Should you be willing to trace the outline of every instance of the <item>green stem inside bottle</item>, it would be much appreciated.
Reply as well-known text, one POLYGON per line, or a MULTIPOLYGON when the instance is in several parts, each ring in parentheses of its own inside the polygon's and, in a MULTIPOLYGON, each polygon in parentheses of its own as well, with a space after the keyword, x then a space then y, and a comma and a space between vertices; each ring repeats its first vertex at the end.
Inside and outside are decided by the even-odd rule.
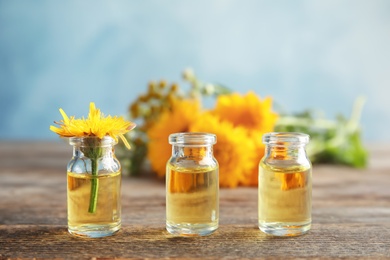
POLYGON ((90 213, 96 213, 97 208, 99 185, 98 172, 99 174, 99 159, 102 155, 103 149, 101 146, 101 139, 93 137, 85 139, 85 145, 82 149, 82 151, 85 155, 85 156, 89 158, 91 162, 91 184, 89 204, 88 211, 90 213))
POLYGON ((91 213, 96 213, 98 194, 99 187, 98 172, 98 159, 96 158, 91 158, 91 172, 92 176, 91 180, 91 184, 90 199, 88 212, 91 213))

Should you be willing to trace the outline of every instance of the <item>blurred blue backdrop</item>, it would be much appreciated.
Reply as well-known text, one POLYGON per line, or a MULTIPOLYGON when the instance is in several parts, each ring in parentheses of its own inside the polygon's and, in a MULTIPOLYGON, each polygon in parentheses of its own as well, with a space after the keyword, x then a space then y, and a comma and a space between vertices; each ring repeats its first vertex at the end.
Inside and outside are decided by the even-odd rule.
POLYGON ((310 108, 323 110, 327 117, 334 118, 338 112, 349 116, 355 99, 360 95, 366 96, 367 102, 362 115, 363 136, 365 141, 389 141, 390 115, 390 0, 300 0, 292 1, 224 0, 114 1, 90 0, 44 1, 0 0, 0 139, 58 139, 57 135, 49 131, 49 125, 55 120, 61 119, 58 108, 62 108, 70 115, 80 116, 87 115, 89 102, 93 100, 104 113, 126 115, 129 103, 144 92, 149 81, 164 79, 181 83, 181 71, 190 66, 202 80, 222 83, 242 93, 253 90, 262 97, 271 95, 277 103, 290 112, 295 112, 310 108))

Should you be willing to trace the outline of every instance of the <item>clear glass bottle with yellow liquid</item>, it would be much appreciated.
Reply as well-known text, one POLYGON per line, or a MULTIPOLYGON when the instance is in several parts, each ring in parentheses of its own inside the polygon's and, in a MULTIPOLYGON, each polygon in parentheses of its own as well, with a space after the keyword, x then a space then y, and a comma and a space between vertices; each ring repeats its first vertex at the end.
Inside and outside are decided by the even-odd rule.
POLYGON ((69 162, 67 168, 67 198, 68 220, 68 231, 72 234, 77 236, 94 238, 108 236, 117 232, 121 226, 121 167, 119 161, 115 158, 114 147, 116 142, 113 138, 106 136, 101 139, 92 136, 90 137, 73 137, 69 139, 72 146, 73 144, 73 157, 69 162))
POLYGON ((266 146, 264 155, 259 164, 258 199, 258 223, 260 230, 268 234, 279 236, 294 236, 303 234, 310 230, 311 226, 311 209, 312 187, 312 165, 306 154, 305 147, 309 140, 309 136, 302 133, 286 133, 268 133, 263 136, 263 142, 266 146))
POLYGON ((172 146, 172 155, 167 163, 166 182, 166 228, 169 233, 177 235, 188 236, 199 236, 208 235, 214 232, 218 228, 219 214, 219 167, 217 162, 213 155, 213 146, 216 142, 216 135, 205 133, 177 133, 169 136, 169 142, 172 146))

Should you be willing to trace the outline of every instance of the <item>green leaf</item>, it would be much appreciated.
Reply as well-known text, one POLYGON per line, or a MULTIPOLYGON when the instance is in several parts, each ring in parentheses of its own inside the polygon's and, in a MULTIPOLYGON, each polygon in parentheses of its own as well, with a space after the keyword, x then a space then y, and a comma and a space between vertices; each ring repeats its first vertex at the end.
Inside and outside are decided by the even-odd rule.
POLYGON ((309 157, 313 163, 330 163, 347 165, 358 168, 362 168, 366 167, 368 160, 368 153, 362 144, 359 123, 360 116, 364 102, 364 99, 360 97, 356 101, 350 119, 346 119, 343 115, 338 115, 335 120, 329 120, 318 116, 312 111, 308 110, 296 115, 288 116, 282 116, 277 123, 274 131, 298 132, 302 132, 310 135, 310 142, 307 147, 307 152, 309 157))

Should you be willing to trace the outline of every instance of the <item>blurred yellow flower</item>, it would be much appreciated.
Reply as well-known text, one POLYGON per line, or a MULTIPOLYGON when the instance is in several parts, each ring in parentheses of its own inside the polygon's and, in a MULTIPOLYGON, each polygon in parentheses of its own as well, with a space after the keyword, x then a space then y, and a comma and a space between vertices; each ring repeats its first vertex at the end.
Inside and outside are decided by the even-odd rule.
POLYGON ((258 165, 260 161, 264 154, 265 149, 265 145, 262 142, 262 136, 264 133, 253 134, 255 133, 251 132, 247 137, 247 139, 252 141, 253 146, 255 147, 254 150, 253 154, 255 155, 254 162, 255 162, 252 168, 247 171, 243 172, 244 177, 242 182, 241 185, 244 186, 257 186, 258 184, 258 165))
MULTIPOLYGON (((224 95, 220 95, 217 99, 215 108, 210 112, 231 123, 236 127, 241 127, 245 129, 246 133, 246 139, 251 141, 254 147, 255 147, 253 153, 257 158, 253 159, 254 163, 251 169, 247 170, 247 169, 242 173, 243 177, 240 184, 246 186, 256 186, 258 182, 258 163, 264 154, 264 145, 261 140, 263 134, 267 132, 272 132, 278 118, 278 115, 272 111, 272 99, 269 97, 262 100, 254 92, 250 92, 245 95, 243 95, 236 93, 224 95)), ((248 156, 248 151, 244 153, 248 156)))
POLYGON ((205 132, 212 133, 217 135, 217 143, 214 147, 214 155, 219 163, 220 167, 220 183, 221 187, 235 187, 239 185, 252 186, 257 185, 257 169, 258 163, 264 152, 264 146, 261 141, 263 131, 272 131, 277 115, 271 111, 271 99, 261 100, 255 94, 251 92, 244 96, 237 94, 223 95, 218 98, 216 108, 202 113, 200 101, 195 99, 178 99, 173 102, 171 108, 164 111, 147 131, 148 139, 148 152, 147 156, 151 164, 152 170, 160 177, 164 177, 166 173, 166 163, 170 157, 172 147, 168 142, 168 138, 170 134, 180 132, 205 132))
POLYGON ((210 113, 204 113, 191 125, 190 130, 192 132, 206 132, 215 134, 217 137, 217 142, 213 148, 214 155, 219 164, 219 181, 221 187, 235 187, 246 182, 244 173, 251 171, 257 162, 255 151, 255 147, 251 139, 248 138, 245 128, 239 126, 235 127, 232 123, 224 120, 210 113))
POLYGON ((131 148, 124 136, 124 134, 133 129, 136 125, 130 121, 126 121, 123 117, 116 117, 118 116, 111 117, 110 115, 106 117, 102 114, 100 110, 96 108, 94 103, 90 102, 90 108, 88 118, 76 119, 73 115, 69 118, 66 114, 63 109, 60 108, 59 110, 64 119, 59 122, 55 122, 59 127, 54 126, 50 126, 50 130, 56 133, 62 137, 78 137, 95 136, 101 139, 105 136, 110 136, 116 141, 118 141, 118 135, 125 144, 127 148, 131 148))
POLYGON ((177 99, 173 100, 171 109, 163 111, 157 120, 147 131, 147 133, 149 140, 147 145, 148 149, 147 157, 151 164, 152 170, 160 177, 164 177, 166 170, 166 164, 171 155, 172 146, 168 142, 168 138, 170 134, 180 132, 188 132, 189 130, 190 124, 198 120, 200 113, 201 105, 199 100, 195 99, 177 99))
POLYGON ((272 111, 272 98, 266 98, 262 99, 253 92, 245 94, 231 93, 230 90, 220 85, 207 83, 198 80, 192 71, 186 71, 183 78, 190 83, 191 87, 187 93, 182 91, 176 83, 169 89, 167 83, 159 84, 150 84, 146 94, 140 97, 130 106, 133 117, 143 120, 143 124, 137 129, 141 132, 138 136, 143 137, 145 149, 139 149, 139 155, 133 158, 145 158, 144 150, 153 170, 159 177, 164 177, 166 173, 166 164, 171 155, 172 147, 167 140, 171 133, 188 132, 202 132, 216 134, 217 142, 213 148, 215 157, 219 164, 219 181, 221 187, 254 186, 258 184, 258 164, 264 153, 264 145, 261 138, 264 133, 273 131, 278 115, 272 111), (201 111, 202 102, 201 97, 215 96, 215 105, 210 109, 201 111))
POLYGON ((254 92, 250 92, 243 96, 237 93, 221 95, 217 98, 216 107, 211 112, 228 121, 235 126, 240 126, 245 127, 249 131, 254 131, 263 133, 272 131, 277 119, 277 114, 272 111, 272 99, 268 97, 262 101, 254 92))

